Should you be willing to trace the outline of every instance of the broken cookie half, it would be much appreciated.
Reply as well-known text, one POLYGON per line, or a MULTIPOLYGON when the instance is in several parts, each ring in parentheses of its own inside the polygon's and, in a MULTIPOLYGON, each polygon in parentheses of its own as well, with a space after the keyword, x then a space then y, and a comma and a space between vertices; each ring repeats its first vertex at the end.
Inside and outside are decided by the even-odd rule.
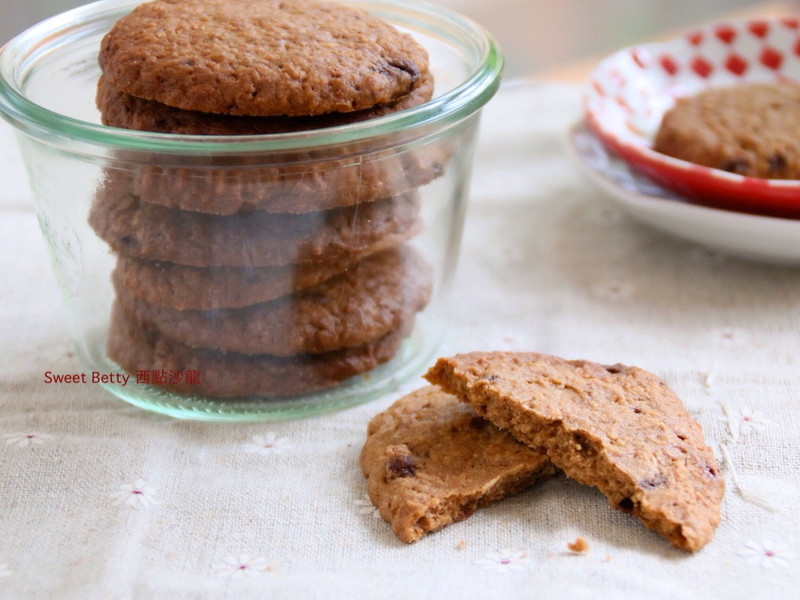
POLYGON ((677 395, 656 376, 636 367, 606 366, 586 361, 572 361, 536 353, 489 352, 463 354, 438 360, 424 377, 471 406, 477 413, 537 451, 546 453, 554 464, 579 482, 597 487, 614 507, 632 514, 676 546, 693 553, 709 542, 719 521, 724 482, 712 451, 705 443, 700 425, 690 417, 677 395))
POLYGON ((430 386, 415 391, 397 401, 385 411, 375 416, 368 426, 366 441, 360 456, 361 469, 366 478, 369 497, 378 508, 382 518, 390 524, 395 535, 404 542, 414 542, 428 533, 470 516, 478 509, 509 495, 519 492, 536 482, 554 475, 556 470, 545 455, 530 448, 475 414, 469 406, 437 388, 430 386))

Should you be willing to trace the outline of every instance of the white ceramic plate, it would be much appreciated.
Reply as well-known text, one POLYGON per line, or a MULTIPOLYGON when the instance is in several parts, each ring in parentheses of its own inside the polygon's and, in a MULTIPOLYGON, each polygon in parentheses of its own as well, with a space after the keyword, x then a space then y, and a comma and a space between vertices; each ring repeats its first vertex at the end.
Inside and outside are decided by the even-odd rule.
POLYGON ((800 18, 782 18, 715 24, 668 41, 640 45, 623 49, 601 61, 588 78, 584 99, 586 120, 607 146, 636 168, 661 184, 698 203, 730 210, 784 217, 800 218, 800 180, 771 180, 755 178, 697 165, 652 151, 652 143, 663 116, 679 97, 696 94, 706 88, 785 80, 800 81, 800 18))
POLYGON ((675 193, 659 186, 649 178, 634 171, 627 162, 607 150, 601 140, 585 123, 581 122, 569 131, 570 148, 578 162, 589 176, 604 190, 614 202, 635 218, 653 227, 681 238, 745 258, 784 264, 800 264, 800 220, 776 218, 711 208, 691 203, 675 193))

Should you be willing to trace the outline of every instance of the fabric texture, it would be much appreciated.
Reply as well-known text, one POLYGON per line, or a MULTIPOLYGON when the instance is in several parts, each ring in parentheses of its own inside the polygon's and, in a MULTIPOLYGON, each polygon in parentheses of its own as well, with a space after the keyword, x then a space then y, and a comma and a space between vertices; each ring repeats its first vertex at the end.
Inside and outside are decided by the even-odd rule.
POLYGON ((316 598, 596 597, 615 598, 787 598, 800 587, 800 269, 739 260, 644 227, 610 204, 584 176, 567 151, 566 130, 580 117, 580 87, 529 81, 508 82, 484 110, 459 267, 454 280, 451 327, 439 355, 488 349, 534 351, 601 362, 634 364, 658 374, 677 392, 713 447, 727 482, 721 522, 711 543, 694 556, 675 549, 632 517, 610 508, 601 493, 559 476, 410 545, 399 542, 368 500, 358 460, 369 420, 406 392, 426 385, 420 375, 382 398, 338 413, 281 423, 215 424, 175 420, 133 408, 95 385, 46 383, 45 372, 82 372, 69 341, 60 301, 10 126, 0 123, 0 237, 2 241, 0 290, 0 597, 77 599, 316 598), (589 549, 578 554, 567 547, 581 536, 589 549))

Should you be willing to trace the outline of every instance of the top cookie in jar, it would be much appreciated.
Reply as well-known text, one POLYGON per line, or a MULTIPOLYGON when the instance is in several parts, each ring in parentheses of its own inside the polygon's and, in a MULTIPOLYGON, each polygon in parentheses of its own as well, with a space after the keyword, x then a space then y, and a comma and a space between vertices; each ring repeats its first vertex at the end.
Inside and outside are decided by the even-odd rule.
POLYGON ((99 62, 103 72, 113 86, 126 93, 181 109, 222 114, 258 116, 305 116, 361 110, 391 102, 412 90, 428 69, 427 51, 410 36, 363 10, 345 5, 307 0, 158 0, 141 5, 118 21, 102 41, 99 62))

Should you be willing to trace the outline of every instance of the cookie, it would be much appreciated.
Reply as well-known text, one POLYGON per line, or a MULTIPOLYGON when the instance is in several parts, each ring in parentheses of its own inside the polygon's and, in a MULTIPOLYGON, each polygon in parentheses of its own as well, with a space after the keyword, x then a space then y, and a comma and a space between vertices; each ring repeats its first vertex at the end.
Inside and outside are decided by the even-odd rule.
POLYGON ((268 302, 236 309, 198 310, 176 310, 141 302, 128 295, 122 287, 117 288, 117 298, 128 313, 168 338, 190 346, 211 348, 231 352, 285 356, 300 354, 318 354, 344 348, 360 346, 399 329, 427 305, 432 285, 432 270, 420 255, 410 247, 405 246, 386 252, 375 254, 358 262, 344 273, 303 291, 268 302))
POLYGON ((675 104, 664 116, 654 141, 653 150, 693 163, 749 177, 776 179, 800 179, 800 144, 795 133, 800 127, 800 85, 786 81, 770 83, 756 83, 720 88, 711 88, 695 95, 678 99, 675 104))
POLYGON ((290 357, 228 353, 202 348, 193 348, 165 338, 158 330, 138 321, 115 302, 112 312, 107 347, 109 357, 130 373, 154 371, 181 374, 196 372, 198 376, 196 382, 180 377, 162 383, 161 387, 182 394, 204 395, 224 398, 289 396, 312 392, 332 387, 355 375, 366 372, 391 359, 413 327, 413 323, 407 323, 400 329, 362 346, 315 355, 298 355, 290 357))
MULTIPOLYGON (((325 150, 311 151, 303 150, 263 153, 255 159, 246 155, 217 159, 208 157, 172 159, 160 155, 157 163, 121 163, 121 170, 106 170, 106 181, 121 179, 145 202, 193 211, 225 215, 257 209, 275 213, 305 213, 352 205, 410 191, 441 176, 451 154, 450 144, 438 140, 427 144, 413 144, 404 149, 383 149, 384 138, 374 143, 366 142, 347 147, 341 144, 325 150)), ((234 117, 183 111, 109 90, 102 76, 98 88, 98 101, 103 108, 102 119, 105 124, 119 127, 180 134, 240 135, 308 130, 312 128, 334 126, 378 117, 418 105, 429 99, 433 91, 433 76, 427 73, 416 89, 393 104, 346 115, 325 115, 316 117, 274 118, 234 117)))
POLYGON ((639 368, 620 365, 606 366, 582 360, 571 361, 535 353, 479 352, 439 359, 424 377, 472 406, 475 411, 535 450, 546 452, 554 464, 571 477, 604 493, 613 507, 632 514, 675 546, 693 552, 709 542, 719 521, 724 485, 714 454, 705 443, 700 425, 691 418, 675 393, 654 375, 639 368))
MULTIPOLYGON (((162 155, 154 164, 122 164, 133 172, 132 191, 145 202, 192 211, 224 215, 257 210, 273 213, 304 213, 349 206, 405 193, 432 182, 443 174, 453 152, 451 140, 434 140, 421 144, 412 143, 402 148, 381 146, 387 142, 384 136, 371 141, 352 144, 350 148, 339 145, 311 153, 301 150, 279 154, 269 153, 253 158, 237 155, 234 160, 210 156, 186 159, 171 165, 162 155)), ((123 171, 109 171, 110 177, 129 178, 123 171)))
POLYGON ((410 92, 428 68, 427 52, 409 35, 365 11, 337 3, 325 3, 312 0, 258 0, 162 0, 142 4, 117 22, 101 42, 99 65, 112 86, 131 95, 186 110, 235 115, 264 116, 302 116, 362 110, 393 101, 410 92))
POLYGON ((393 240, 380 240, 360 253, 339 257, 326 261, 259 267, 192 267, 164 261, 156 261, 119 255, 112 277, 115 287, 133 299, 155 305, 181 310, 206 310, 222 308, 237 308, 265 302, 310 287, 342 273, 365 257, 393 246, 393 240))
POLYGON ((434 87, 433 74, 429 72, 422 75, 409 93, 387 104, 359 111, 347 113, 332 113, 309 117, 305 116, 289 117, 261 117, 233 116, 182 110, 154 101, 136 97, 114 88, 104 76, 99 77, 96 102, 101 113, 102 123, 109 126, 135 130, 188 135, 254 135, 284 133, 334 127, 376 118, 420 105, 431 99, 434 87))
POLYGON ((192 211, 224 215, 236 214, 241 211, 260 210, 272 213, 304 213, 351 206, 408 192, 431 182, 443 174, 452 152, 450 145, 440 140, 427 145, 401 152, 393 150, 365 154, 357 161, 344 157, 308 161, 285 156, 286 162, 272 168, 237 164, 235 168, 212 168, 159 165, 147 165, 136 171, 132 190, 145 202, 192 211))
POLYGON ((556 470, 544 454, 534 451, 476 415, 471 408, 431 385, 415 391, 399 400, 369 422, 366 441, 360 455, 360 467, 367 480, 368 495, 379 510, 382 518, 390 524, 395 535, 404 542, 414 542, 428 533, 469 517, 477 510, 553 475, 556 470))
POLYGON ((121 179, 112 179, 98 190, 89 215, 89 222, 99 236, 116 252, 139 258, 168 261, 191 266, 262 266, 330 260, 360 252, 377 244, 401 243, 420 230, 418 194, 413 193, 350 207, 297 215, 285 214, 271 214, 260 211, 223 216, 189 212, 146 203, 128 190, 121 179))

